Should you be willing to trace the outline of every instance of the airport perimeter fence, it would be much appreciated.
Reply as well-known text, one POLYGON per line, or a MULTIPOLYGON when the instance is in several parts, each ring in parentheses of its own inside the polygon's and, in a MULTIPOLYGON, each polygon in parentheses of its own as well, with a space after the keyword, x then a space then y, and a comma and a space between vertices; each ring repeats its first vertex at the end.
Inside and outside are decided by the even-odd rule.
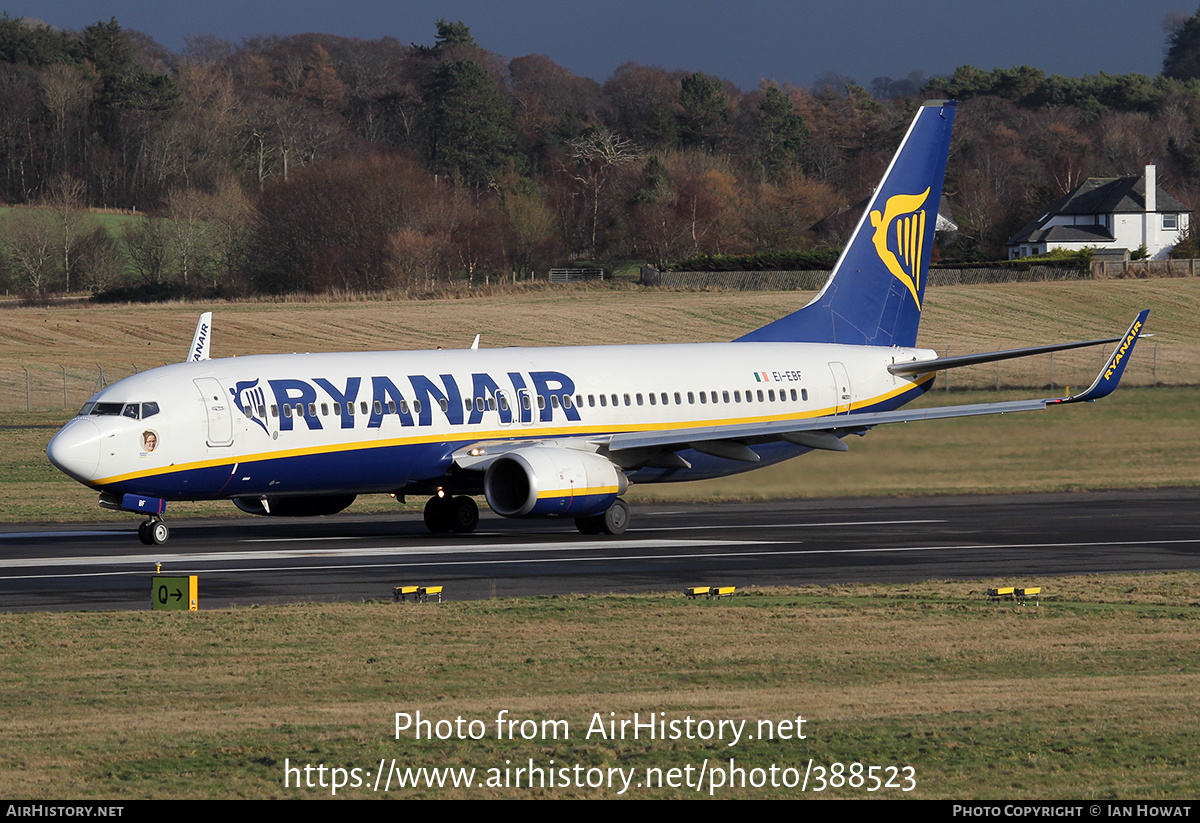
POLYGON ((0 371, 0 411, 44 411, 53 410, 76 411, 90 397, 101 389, 137 372, 163 365, 163 363, 151 363, 139 364, 129 363, 118 365, 106 365, 96 364, 90 367, 31 365, 27 366, 4 364, 0 371))
MULTIPOLYGON (((1061 267, 1038 266, 1027 270, 1015 270, 1003 268, 930 268, 927 286, 969 285, 1018 282, 1043 282, 1088 279, 1102 277, 1188 276, 1195 273, 1191 267, 1183 265, 1194 261, 1154 261, 1155 264, 1176 263, 1174 267, 1146 268, 1144 263, 1131 264, 1109 263, 1095 263, 1092 271, 1061 267)), ((660 285, 668 289, 693 290, 714 289, 737 290, 819 290, 829 276, 829 271, 743 271, 739 272, 660 272, 660 285)))

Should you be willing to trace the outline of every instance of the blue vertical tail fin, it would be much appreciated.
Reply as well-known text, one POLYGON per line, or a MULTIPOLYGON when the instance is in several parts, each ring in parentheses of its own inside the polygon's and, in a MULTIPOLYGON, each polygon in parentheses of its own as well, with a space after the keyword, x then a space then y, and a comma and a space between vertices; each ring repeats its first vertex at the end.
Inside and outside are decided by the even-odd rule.
POLYGON ((738 342, 811 342, 890 346, 915 346, 956 107, 955 101, 928 101, 920 108, 828 280, 813 300, 802 309, 738 338, 738 342))

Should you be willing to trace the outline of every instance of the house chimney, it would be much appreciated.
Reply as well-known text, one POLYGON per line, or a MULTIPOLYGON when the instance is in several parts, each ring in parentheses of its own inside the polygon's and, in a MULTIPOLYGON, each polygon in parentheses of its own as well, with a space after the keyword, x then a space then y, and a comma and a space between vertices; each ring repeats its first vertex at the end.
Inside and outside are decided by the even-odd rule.
POLYGON ((1148 213, 1153 213, 1157 211, 1156 170, 1155 164, 1148 164, 1145 168, 1145 211, 1148 213))

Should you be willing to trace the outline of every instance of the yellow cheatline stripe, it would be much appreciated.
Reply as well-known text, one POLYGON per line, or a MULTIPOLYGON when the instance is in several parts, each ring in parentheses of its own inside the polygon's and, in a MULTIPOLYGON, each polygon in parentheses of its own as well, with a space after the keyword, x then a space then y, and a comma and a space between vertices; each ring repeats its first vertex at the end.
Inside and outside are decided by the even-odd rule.
MULTIPOLYGON (((241 455, 233 455, 149 469, 89 481, 85 484, 96 488, 130 480, 221 466, 255 463, 261 461, 433 443, 462 443, 493 439, 509 440, 550 438, 560 436, 582 437, 631 432, 654 431, 668 432, 681 429, 807 419, 834 415, 836 408, 829 407, 800 413, 662 423, 633 424, 616 429, 609 427, 569 427, 537 428, 537 424, 513 424, 508 428, 485 431, 458 431, 435 434, 306 447, 241 455)), ((934 378, 934 374, 927 374, 910 384, 871 398, 852 403, 850 410, 866 408, 910 391, 934 378)))
POLYGON ((619 490, 617 486, 592 487, 581 489, 565 489, 546 491, 539 491, 537 496, 539 500, 548 498, 611 494, 616 494, 619 490))

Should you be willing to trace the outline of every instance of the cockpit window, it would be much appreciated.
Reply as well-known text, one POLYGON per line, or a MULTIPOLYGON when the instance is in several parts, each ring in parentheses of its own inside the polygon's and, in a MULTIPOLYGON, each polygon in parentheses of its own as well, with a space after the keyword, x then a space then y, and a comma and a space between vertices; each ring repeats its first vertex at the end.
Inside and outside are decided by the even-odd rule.
POLYGON ((135 420, 148 418, 159 413, 159 404, 155 402, 147 402, 143 403, 86 403, 79 412, 80 415, 121 416, 135 420))

